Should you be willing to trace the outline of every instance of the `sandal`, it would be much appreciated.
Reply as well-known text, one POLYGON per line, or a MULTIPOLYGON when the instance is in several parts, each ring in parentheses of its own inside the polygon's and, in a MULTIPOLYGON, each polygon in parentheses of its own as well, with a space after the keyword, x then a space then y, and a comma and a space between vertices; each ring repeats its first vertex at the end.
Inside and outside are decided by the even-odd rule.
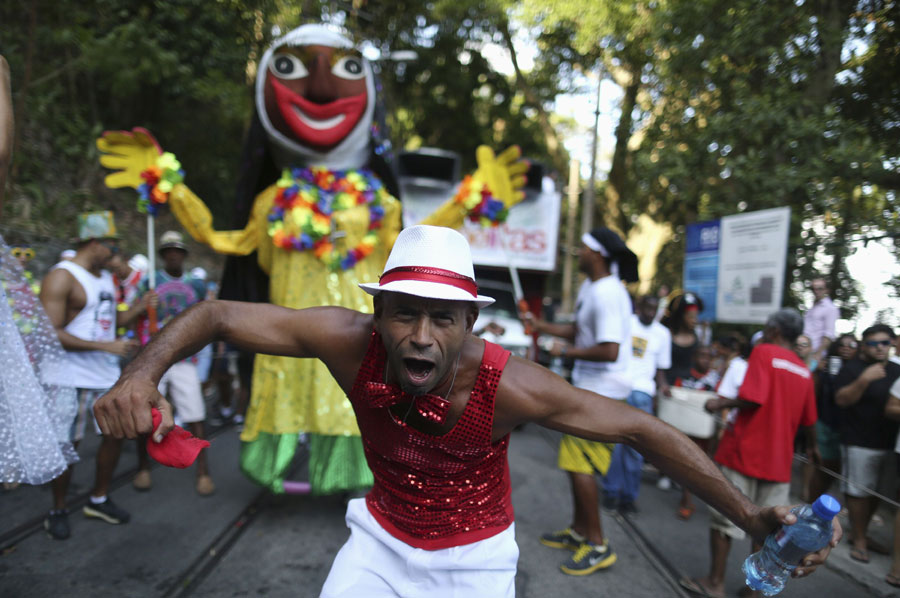
POLYGON ((686 521, 690 519, 693 514, 695 510, 694 505, 689 507, 680 507, 677 512, 677 517, 681 520, 686 521))
POLYGON ((900 587, 900 576, 895 575, 891 573, 888 573, 885 578, 884 581, 890 585, 896 587, 900 587))
POLYGON ((850 558, 859 562, 868 563, 870 559, 867 550, 854 547, 852 547, 849 554, 850 558))

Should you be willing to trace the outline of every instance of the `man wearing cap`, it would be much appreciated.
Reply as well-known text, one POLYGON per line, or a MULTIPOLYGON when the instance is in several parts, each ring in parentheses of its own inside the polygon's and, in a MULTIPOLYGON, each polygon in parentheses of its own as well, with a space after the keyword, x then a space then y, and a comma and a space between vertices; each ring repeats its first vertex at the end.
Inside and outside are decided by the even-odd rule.
MULTIPOLYGON (((71 429, 71 439, 75 445, 82 439, 93 403, 115 383, 120 373, 119 359, 133 352, 137 347, 136 342, 126 339, 116 339, 116 326, 128 324, 145 311, 151 299, 139 302, 126 311, 117 312, 112 275, 104 269, 113 255, 118 252, 118 237, 111 212, 95 212, 79 215, 79 234, 74 259, 59 261, 44 278, 41 288, 40 299, 66 353, 66 364, 48 375, 48 382, 77 388, 78 406, 77 415, 71 429)), ((97 456, 95 484, 88 503, 83 510, 86 516, 115 524, 128 522, 130 514, 116 505, 106 496, 121 450, 121 439, 104 434, 97 456)), ((70 534, 66 506, 66 496, 72 472, 72 466, 52 483, 54 506, 45 521, 45 528, 54 539, 67 539, 70 534)))
MULTIPOLYGON (((217 337, 247 350, 323 360, 351 401, 361 430, 366 457, 376 480, 366 498, 350 500, 346 519, 352 535, 338 554, 320 595, 326 597, 428 596, 434 598, 464 595, 514 597, 517 556, 507 453, 509 434, 515 427, 529 421, 601 442, 624 442, 637 447, 676 480, 691 486, 703 499, 721 509, 759 540, 783 523, 797 521, 786 507, 758 509, 727 482, 704 454, 680 432, 641 411, 572 386, 545 369, 470 334, 480 308, 494 301, 478 294, 468 244, 456 230, 419 225, 400 232, 379 282, 359 285, 375 298, 373 315, 333 306, 293 310, 273 305, 212 301, 197 304, 167 326, 128 367, 119 382, 94 408, 104 430, 118 437, 150 433, 157 442, 173 428, 171 407, 157 391, 157 382, 168 367, 217 337), (159 408, 163 422, 153 428, 151 408, 159 408)), ((842 533, 836 520, 832 543, 798 570, 805 575, 823 561, 842 533)))
MULTIPOLYGON (((163 268, 156 271, 154 292, 159 296, 158 325, 161 328, 190 307, 206 298, 206 287, 204 282, 195 278, 184 271, 184 261, 189 253, 181 232, 167 231, 160 238, 158 251, 163 263, 163 268)), ((195 437, 204 438, 204 423, 206 415, 201 383, 198 375, 196 355, 192 354, 172 365, 162 377, 159 383, 159 392, 167 396, 175 406, 175 412, 180 422, 186 425, 195 437)), ((208 470, 207 452, 204 448, 196 459, 196 492, 202 496, 212 495, 215 487, 208 470)), ((135 477, 134 484, 137 489, 146 490, 152 486, 149 468, 141 467, 135 477)), ((149 293, 149 280, 145 278, 141 285, 141 293, 149 293)), ((151 339, 145 335, 141 340, 144 345, 151 339)))
MULTIPOLYGON (((579 268, 586 276, 577 296, 575 323, 558 324, 537 320, 533 321, 533 330, 567 339, 572 345, 556 343, 550 353, 576 359, 572 375, 573 385, 613 399, 625 401, 631 392, 631 382, 627 372, 630 363, 632 302, 621 280, 633 282, 638 280, 636 257, 614 231, 601 227, 582 235, 582 245, 579 252, 579 268)), ((617 556, 603 534, 595 474, 605 475, 610 467, 614 445, 587 440, 566 434, 561 440, 558 462, 560 468, 568 472, 572 489, 574 512, 571 526, 560 531, 544 534, 540 541, 547 546, 575 551, 561 567, 562 572, 572 575, 586 575, 614 564, 617 556)))

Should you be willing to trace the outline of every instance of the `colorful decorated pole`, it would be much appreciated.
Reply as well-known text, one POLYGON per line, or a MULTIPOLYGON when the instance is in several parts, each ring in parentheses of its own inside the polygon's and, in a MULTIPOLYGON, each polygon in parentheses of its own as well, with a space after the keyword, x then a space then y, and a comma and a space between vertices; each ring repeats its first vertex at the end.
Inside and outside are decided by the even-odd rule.
MULTIPOLYGON (((138 203, 138 210, 147 215, 147 240, 149 264, 149 289, 155 289, 156 278, 155 217, 159 206, 167 202, 169 193, 174 185, 183 181, 184 173, 179 162, 172 153, 166 152, 159 155, 155 163, 140 173, 140 177, 145 181, 137 188, 140 195, 138 203)), ((155 308, 148 306, 148 315, 149 331, 151 335, 158 331, 158 322, 155 308)))
MULTIPOLYGON (((505 233, 502 227, 497 228, 499 242, 505 255, 513 286, 514 296, 517 308, 523 314, 529 312, 529 307, 525 299, 518 271, 513 257, 510 253, 506 242, 505 233)), ((532 335, 533 331, 530 325, 526 323, 524 331, 526 335, 532 335)))

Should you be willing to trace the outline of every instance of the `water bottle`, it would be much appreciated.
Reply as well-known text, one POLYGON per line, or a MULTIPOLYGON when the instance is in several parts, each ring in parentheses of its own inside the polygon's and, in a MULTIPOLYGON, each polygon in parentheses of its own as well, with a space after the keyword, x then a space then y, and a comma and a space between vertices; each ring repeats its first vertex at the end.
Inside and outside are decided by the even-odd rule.
POLYGON ((742 568, 746 578, 746 583, 751 589, 760 591, 767 596, 775 595, 782 591, 791 573, 797 566, 803 557, 826 546, 832 536, 832 520, 841 507, 836 499, 827 494, 821 496, 811 505, 803 505, 791 510, 797 517, 797 523, 784 526, 766 538, 763 548, 746 559, 742 568))

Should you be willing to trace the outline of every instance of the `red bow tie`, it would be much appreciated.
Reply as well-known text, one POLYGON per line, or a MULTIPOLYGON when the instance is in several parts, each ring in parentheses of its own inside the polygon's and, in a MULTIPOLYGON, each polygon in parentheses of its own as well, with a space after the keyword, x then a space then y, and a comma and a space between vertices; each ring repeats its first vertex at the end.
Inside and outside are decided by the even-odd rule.
POLYGON ((366 389, 370 405, 377 408, 390 406, 403 402, 411 402, 420 416, 430 422, 441 426, 445 421, 451 402, 434 394, 412 395, 403 391, 397 386, 376 382, 366 382, 366 389))

